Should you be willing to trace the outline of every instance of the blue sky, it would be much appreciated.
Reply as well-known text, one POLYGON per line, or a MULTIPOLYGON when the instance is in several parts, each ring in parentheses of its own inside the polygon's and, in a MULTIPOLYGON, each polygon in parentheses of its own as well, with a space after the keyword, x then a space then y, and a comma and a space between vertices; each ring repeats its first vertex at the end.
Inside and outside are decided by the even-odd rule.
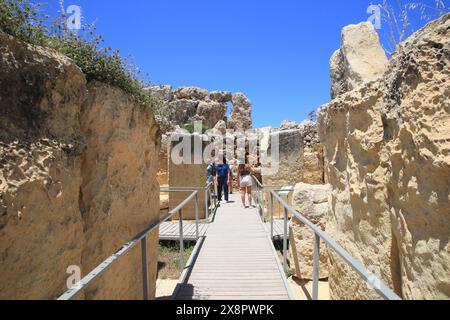
MULTIPOLYGON (((361 0, 316 0, 312 1, 292 0, 267 1, 261 0, 131 0, 126 1, 88 0, 65 0, 66 7, 73 4, 81 6, 86 23, 95 21, 99 32, 103 34, 108 45, 120 49, 124 55, 132 54, 137 64, 144 73, 148 73, 152 82, 156 84, 170 84, 175 87, 182 86, 197 86, 213 90, 226 90, 245 93, 253 103, 253 115, 255 127, 272 126, 276 127, 285 119, 300 121, 307 118, 307 114, 330 100, 328 61, 332 54, 340 45, 340 30, 346 25, 367 20, 369 16, 366 11, 371 1, 361 0)), ((58 0, 50 0, 49 5, 55 11, 58 7, 58 0)))

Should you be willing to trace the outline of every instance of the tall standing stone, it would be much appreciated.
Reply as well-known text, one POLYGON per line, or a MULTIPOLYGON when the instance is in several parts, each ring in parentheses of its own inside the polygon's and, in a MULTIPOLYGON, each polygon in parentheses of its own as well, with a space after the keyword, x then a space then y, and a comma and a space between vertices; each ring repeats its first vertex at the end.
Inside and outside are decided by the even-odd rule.
POLYGON ((352 90, 367 82, 375 80, 382 76, 386 69, 388 61, 385 51, 382 47, 377 33, 371 23, 366 22, 355 25, 350 25, 343 28, 341 40, 341 48, 334 53, 330 61, 331 95, 333 99, 341 94, 352 90))
POLYGON ((251 113, 252 115, 252 107, 251 103, 247 97, 242 93, 237 93, 232 97, 233 109, 230 118, 229 124, 231 129, 242 131, 250 130, 253 126, 252 119, 251 113))

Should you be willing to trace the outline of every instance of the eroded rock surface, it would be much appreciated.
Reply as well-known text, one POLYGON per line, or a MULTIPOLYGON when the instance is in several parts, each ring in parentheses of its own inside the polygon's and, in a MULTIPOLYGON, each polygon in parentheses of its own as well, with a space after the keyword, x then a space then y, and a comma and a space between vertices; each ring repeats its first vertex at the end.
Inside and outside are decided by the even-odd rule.
POLYGON ((172 89, 172 86, 168 85, 161 85, 159 86, 153 86, 147 89, 154 95, 154 96, 160 99, 165 101, 170 102, 175 98, 175 95, 172 89))
POLYGON ((204 100, 208 95, 208 90, 196 87, 179 87, 175 92, 176 97, 179 99, 204 100))
POLYGON ((78 200, 79 187, 81 183, 80 169, 81 165, 80 155, 85 145, 80 136, 80 126, 77 120, 86 90, 86 82, 83 74, 69 59, 55 52, 26 44, 0 33, 0 174, 0 259, 2 270, 0 277, 0 299, 26 299, 35 298, 52 299, 65 290, 66 268, 71 265, 81 265, 81 255, 84 242, 82 218, 79 211, 78 200))
POLYGON ((211 100, 221 103, 225 103, 233 101, 232 100, 232 93, 227 91, 213 91, 215 92, 211 92, 210 95, 211 100))
POLYGON ((227 110, 227 106, 225 103, 221 103, 213 101, 209 102, 203 102, 203 101, 199 103, 197 111, 197 119, 202 120, 205 125, 210 129, 214 128, 219 121, 223 121, 226 115, 227 110))
MULTIPOLYGON (((67 267, 80 266, 83 275, 116 251, 146 226, 158 218, 158 185, 156 181, 156 158, 158 151, 158 129, 150 109, 139 106, 121 90, 98 83, 86 84, 85 76, 68 58, 50 50, 27 44, 0 33, 0 193, 0 262, 2 269, 0 276, 0 299, 54 299, 67 290, 67 267)), ((140 250, 133 250, 129 255, 109 270, 81 296, 90 299, 137 299, 142 297, 140 270, 140 250)), ((157 233, 149 238, 149 272, 151 277, 156 277, 157 233)))
POLYGON ((184 99, 179 99, 169 102, 168 106, 170 110, 170 114, 169 117, 171 126, 185 124, 192 120, 197 113, 197 109, 199 105, 199 101, 188 99, 182 98, 184 99))
POLYGON ((233 105, 233 109, 230 118, 229 124, 231 129, 244 132, 250 129, 252 129, 253 125, 252 120, 252 106, 250 100, 242 93, 238 93, 233 95, 232 99, 233 105))
POLYGON ((234 95, 230 92, 226 91, 214 91, 209 93, 206 89, 195 87, 183 87, 173 90, 171 86, 165 85, 161 86, 155 86, 148 89, 156 97, 160 99, 164 107, 166 115, 157 117, 156 119, 160 127, 163 134, 175 132, 177 127, 183 128, 185 125, 194 121, 202 121, 208 129, 212 129, 221 121, 225 121, 227 129, 235 129, 244 131, 252 128, 251 109, 250 101, 241 93, 234 95), (233 104, 233 108, 230 120, 227 119, 228 105, 231 101, 233 104))
POLYGON ((333 99, 339 95, 352 90, 362 85, 367 82, 375 80, 383 75, 387 65, 388 61, 386 54, 381 45, 376 31, 370 22, 364 22, 356 25, 350 25, 342 29, 341 48, 334 53, 330 61, 331 95, 333 99))
MULTIPOLYGON (((325 148, 328 180, 333 187, 327 232, 404 299, 450 299, 450 218, 450 98, 450 14, 429 24, 402 43, 390 62, 384 77, 341 96, 319 110, 320 136, 325 148)), ((361 299, 378 297, 368 286, 337 257, 331 253, 330 284, 332 297, 336 299, 361 299)))
MULTIPOLYGON (((329 207, 328 199, 331 193, 331 185, 312 185, 303 183, 299 183, 295 187, 292 199, 292 207, 303 215, 307 219, 324 231, 328 217, 329 207)), ((301 279, 312 280, 313 276, 314 255, 313 254, 314 232, 294 217, 292 220, 292 227, 297 250, 300 270, 300 275, 297 276, 301 279)), ((328 277, 328 251, 322 240, 321 245, 319 278, 324 279, 328 277)), ((294 264, 291 257, 291 271, 295 273, 294 264)))
MULTIPOLYGON (((91 270, 159 217, 159 184, 156 180, 159 146, 155 141, 158 141, 159 132, 151 111, 136 104, 121 90, 99 83, 93 83, 88 86, 89 95, 83 106, 81 117, 81 128, 86 137, 87 148, 83 156, 81 171, 82 181, 79 198, 80 210, 84 223, 83 227, 86 241, 82 256, 83 270, 91 270)), ((138 247, 86 290, 86 299, 142 299, 141 253, 138 247)), ((149 261, 153 261, 150 270, 150 278, 156 278, 157 245, 158 234, 154 232, 148 240, 149 251, 148 253, 149 261)))

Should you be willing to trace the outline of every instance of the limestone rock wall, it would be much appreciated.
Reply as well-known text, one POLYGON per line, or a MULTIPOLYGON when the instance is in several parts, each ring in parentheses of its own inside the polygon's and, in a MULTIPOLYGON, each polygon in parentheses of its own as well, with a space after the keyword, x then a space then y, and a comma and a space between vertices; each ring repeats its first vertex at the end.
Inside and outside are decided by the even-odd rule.
MULTIPOLYGON (((23 43, 3 34, 0 35, 0 187, 0 262, 2 269, 0 276, 0 299, 54 299, 67 290, 67 268, 72 265, 81 267, 83 275, 120 248, 123 244, 158 217, 158 184, 156 180, 156 170, 159 134, 151 111, 140 106, 120 90, 98 83, 87 84, 84 75, 68 58, 50 50, 23 43)), ((142 297, 141 289, 139 247, 122 261, 109 270, 79 298, 91 299, 133 299, 142 297)), ((150 277, 156 277, 157 234, 149 239, 149 265, 150 277)))
POLYGON ((0 299, 30 299, 34 298, 51 299, 66 290, 66 270, 69 265, 81 265, 81 255, 84 244, 83 222, 78 203, 79 188, 81 184, 81 154, 85 145, 80 136, 80 125, 77 118, 86 92, 86 81, 81 71, 66 58, 54 52, 31 46, 0 33, 0 253, 0 264, 2 268, 0 275, 0 299))
MULTIPOLYGON (((320 137, 324 145, 328 179, 333 188, 330 205, 330 218, 327 224, 327 231, 339 243, 401 296, 406 299, 450 299, 450 244, 450 196, 450 83, 450 14, 429 24, 402 43, 390 62, 383 78, 341 96, 319 110, 320 137)), ((376 294, 341 262, 339 258, 331 254, 330 279, 331 296, 336 299, 354 299, 377 298, 376 294)))
POLYGON ((324 163, 323 150, 322 145, 319 138, 318 129, 317 123, 310 121, 303 121, 299 127, 303 133, 304 154, 303 157, 303 179, 300 181, 308 184, 319 185, 325 183, 324 176, 324 163))
MULTIPOLYGON (((276 172, 262 175, 263 183, 267 186, 294 186, 298 183, 303 182, 308 184, 319 185, 324 184, 324 161, 323 152, 318 133, 318 127, 316 123, 309 121, 298 123, 291 121, 284 121, 279 129, 268 129, 271 134, 266 134, 267 138, 274 134, 279 135, 280 149, 280 169, 276 172)), ((270 151, 271 148, 270 139, 259 148, 270 151)), ((276 213, 277 217, 282 215, 281 209, 276 205, 276 213)), ((268 191, 265 196, 270 196, 268 191)))
POLYGON ((303 157, 303 177, 302 182, 309 184, 324 184, 324 164, 323 151, 322 147, 319 143, 317 146, 311 147, 305 147, 303 157))
MULTIPOLYGON (((277 173, 273 175, 264 176, 264 184, 269 185, 283 186, 294 185, 303 178, 303 136, 301 130, 288 130, 286 131, 273 132, 272 135, 278 135, 279 147, 279 169, 277 173)), ((272 146, 268 147, 272 149, 272 146)))
MULTIPOLYGON (((284 186, 293 186, 301 182, 314 185, 321 185, 325 183, 323 148, 319 138, 317 123, 308 120, 298 123, 286 120, 281 125, 279 129, 267 129, 271 133, 265 135, 269 137, 274 134, 278 135, 280 144, 279 152, 280 158, 280 167, 278 171, 267 174, 263 174, 262 179, 264 185, 281 187, 284 186)), ((276 218, 282 218, 283 214, 282 208, 275 201, 274 208, 274 214, 276 218)), ((271 147, 270 138, 259 147, 270 152, 271 147)), ((269 187, 265 195, 267 200, 270 195, 269 187)), ((292 200, 292 195, 285 199, 289 202, 292 200)), ((265 211, 269 211, 268 205, 265 211)))
MULTIPOLYGON (((295 186, 292 199, 292 208, 301 213, 307 219, 325 231, 326 222, 328 218, 329 206, 328 200, 331 193, 331 185, 313 185, 300 183, 295 186)), ((313 254, 314 232, 294 217, 292 220, 292 227, 298 259, 298 263, 300 268, 300 273, 296 276, 301 279, 313 280, 313 268, 314 262, 313 254)), ((323 240, 321 246, 320 255, 319 278, 322 279, 328 278, 328 251, 323 240)), ((291 253, 291 272, 296 275, 295 262, 294 264, 292 252, 291 253)))
POLYGON ((160 152, 158 156, 158 172, 157 176, 159 184, 162 186, 168 186, 169 184, 168 167, 169 163, 169 161, 170 136, 166 135, 162 135, 161 140, 161 145, 160 152))
MULTIPOLYGON (((83 156, 83 161, 81 170, 82 182, 79 198, 80 208, 84 223, 84 233, 86 242, 82 257, 83 270, 91 270, 147 226, 159 216, 159 184, 156 179, 158 160, 159 144, 154 142, 158 140, 159 132, 151 111, 135 103, 124 92, 100 83, 93 83, 88 86, 89 95, 83 106, 81 117, 81 129, 85 133, 87 148, 83 156)), ((142 299, 141 253, 139 247, 137 247, 108 271, 105 275, 86 290, 86 299, 142 299)), ((149 279, 156 279, 156 269, 158 236, 155 231, 148 240, 150 268, 149 279)))
MULTIPOLYGON (((194 156, 194 150, 196 150, 196 145, 200 147, 202 157, 203 151, 207 143, 203 141, 205 136, 199 135, 194 135, 177 133, 172 136, 170 144, 170 151, 169 156, 172 157, 172 153, 177 156, 173 156, 174 161, 169 161, 169 184, 171 188, 183 187, 194 188, 204 188, 198 192, 199 214, 199 218, 204 219, 206 215, 205 210, 205 199, 206 175, 206 171, 208 164, 204 163, 203 159, 197 163, 194 156), (187 156, 184 160, 176 158, 187 156), (184 152, 190 153, 186 156, 184 152), (180 149, 186 147, 184 151, 180 149)), ((169 194, 169 208, 172 210, 188 197, 193 192, 175 192, 169 194)), ((183 208, 183 219, 190 220, 195 220, 195 201, 193 200, 183 208)), ((178 215, 174 215, 173 219, 178 221, 178 215)))
MULTIPOLYGON (((278 187, 289 186, 293 186, 303 179, 303 154, 304 150, 303 141, 303 135, 301 130, 288 130, 272 132, 271 135, 277 135, 279 143, 279 169, 275 172, 270 172, 270 174, 263 174, 262 181, 265 186, 274 186, 278 187)), ((284 211, 277 201, 274 201, 273 206, 273 210, 275 218, 282 218, 284 214, 284 211)), ((265 199, 270 199, 270 189, 266 187, 265 199)), ((271 138, 267 147, 271 150, 272 146, 272 140, 271 138)), ((266 211, 269 212, 269 200, 266 203, 266 211)), ((269 153, 270 157, 274 156, 269 153)))

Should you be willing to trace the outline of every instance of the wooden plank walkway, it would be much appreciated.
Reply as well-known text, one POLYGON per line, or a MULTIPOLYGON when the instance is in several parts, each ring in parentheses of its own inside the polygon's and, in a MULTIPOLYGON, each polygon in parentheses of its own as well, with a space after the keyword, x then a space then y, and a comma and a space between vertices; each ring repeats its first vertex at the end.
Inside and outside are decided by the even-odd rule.
MULTIPOLYGON (((161 224, 159 231, 159 239, 166 241, 177 241, 180 239, 179 230, 179 221, 174 221, 172 222, 166 222, 161 224)), ((189 241, 193 241, 197 240, 196 235, 196 224, 191 222, 183 222, 183 234, 184 240, 189 241)), ((199 237, 204 236, 209 225, 201 222, 199 225, 199 237)))
POLYGON ((243 209, 240 203, 239 195, 231 195, 229 199, 235 202, 228 204, 223 204, 217 211, 215 222, 210 225, 196 256, 175 290, 173 298, 179 300, 288 300, 291 296, 287 281, 274 248, 256 209, 243 209))

